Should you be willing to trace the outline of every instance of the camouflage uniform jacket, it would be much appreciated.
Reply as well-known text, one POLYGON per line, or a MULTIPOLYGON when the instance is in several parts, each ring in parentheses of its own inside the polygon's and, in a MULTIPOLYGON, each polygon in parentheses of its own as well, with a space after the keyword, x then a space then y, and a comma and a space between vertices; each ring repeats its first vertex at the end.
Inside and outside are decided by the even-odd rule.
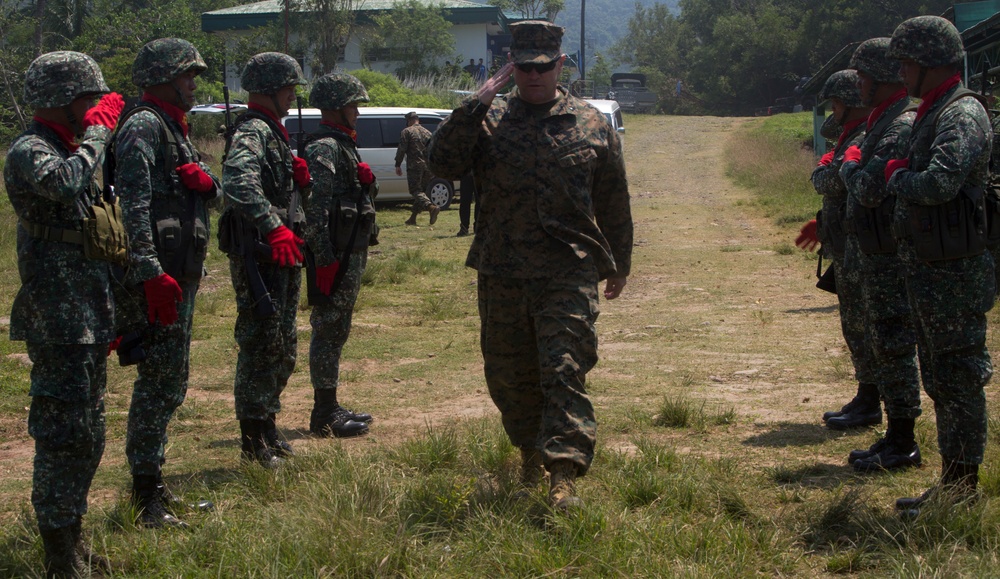
MULTIPOLYGON (((108 262, 85 259, 82 245, 30 237, 20 223, 17 228, 17 254, 21 285, 12 307, 9 339, 52 344, 106 344, 113 339, 114 309, 110 285, 110 268, 108 262)), ((80 230, 85 210, 98 199, 100 192, 94 179, 103 158, 105 147, 112 131, 97 124, 88 128, 76 152, 70 153, 54 131, 36 122, 14 140, 9 150, 4 171, 5 185, 13 208, 19 219, 29 223, 65 229, 80 230)))
POLYGON ((292 152, 283 134, 278 134, 261 118, 251 118, 239 124, 232 137, 232 143, 223 168, 222 180, 227 209, 235 210, 252 222, 262 234, 266 235, 281 225, 286 225, 272 209, 288 209, 293 189, 292 152))
POLYGON ((923 205, 938 205, 954 199, 965 185, 985 187, 989 176, 989 165, 993 135, 987 112, 977 99, 970 96, 960 99, 941 109, 961 84, 942 95, 914 125, 910 141, 908 170, 895 171, 887 186, 889 192, 898 196, 894 219, 897 224, 906 224, 908 220, 908 206, 912 204, 923 205), (936 128, 933 122, 936 116, 936 128))
POLYGON ((426 165, 428 146, 432 135, 430 131, 421 125, 417 124, 406 128, 400 133, 400 140, 395 157, 395 166, 400 167, 405 155, 408 166, 419 167, 426 165))
POLYGON ((888 195, 884 175, 884 170, 888 160, 905 156, 908 147, 915 111, 905 109, 912 108, 910 99, 905 97, 899 101, 886 108, 868 131, 859 147, 862 154, 860 164, 850 162, 841 166, 840 174, 853 198, 863 206, 872 208, 878 207, 888 195))
POLYGON ((357 166, 361 159, 356 146, 348 135, 331 128, 330 132, 337 131, 339 138, 319 133, 317 138, 306 145, 304 153, 313 179, 312 193, 306 211, 305 238, 315 257, 317 267, 329 265, 338 259, 337 251, 332 242, 330 225, 331 215, 336 209, 339 200, 344 199, 357 203, 358 214, 374 214, 374 208, 366 188, 362 186, 357 177, 357 166))
POLYGON ((860 146, 864 137, 865 123, 861 122, 835 147, 833 158, 829 164, 817 166, 813 171, 810 179, 818 194, 823 196, 823 208, 824 212, 840 209, 847 200, 847 188, 839 174, 840 169, 843 162, 844 152, 852 145, 860 146))
POLYGON ((522 278, 535 278, 573 274, 587 267, 595 269, 601 279, 630 275, 633 228, 621 140, 600 112, 584 101, 568 95, 560 86, 558 100, 544 112, 518 99, 515 91, 505 99, 497 98, 489 108, 483 106, 474 95, 465 100, 438 128, 432 140, 429 161, 434 174, 456 180, 472 170, 481 184, 480 222, 466 264, 483 274, 522 278))
MULTIPOLYGON (((159 114, 169 125, 161 128, 161 122, 152 111, 139 111, 128 118, 118 131, 114 147, 116 172, 115 183, 122 207, 130 244, 130 277, 138 283, 164 274, 155 246, 153 229, 157 221, 170 217, 183 219, 188 210, 190 197, 194 195, 195 215, 208 228, 209 222, 206 201, 199 195, 184 187, 175 171, 173 155, 167 154, 168 146, 162 130, 173 131, 181 150, 176 166, 201 160, 190 139, 183 135, 179 126, 163 112, 159 114)), ((216 188, 210 195, 217 196, 221 189, 219 181, 206 164, 199 162, 201 169, 211 176, 216 188)), ((156 106, 149 103, 139 103, 151 108, 156 106)))

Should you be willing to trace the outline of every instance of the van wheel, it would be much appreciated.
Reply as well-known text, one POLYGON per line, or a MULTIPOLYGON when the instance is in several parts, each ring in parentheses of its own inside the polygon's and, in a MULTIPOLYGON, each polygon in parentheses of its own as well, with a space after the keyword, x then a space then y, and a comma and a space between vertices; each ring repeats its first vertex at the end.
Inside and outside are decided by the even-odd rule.
POLYGON ((452 182, 441 178, 433 178, 429 183, 426 190, 426 194, 430 198, 431 202, 438 206, 442 211, 449 207, 454 195, 454 186, 452 182))

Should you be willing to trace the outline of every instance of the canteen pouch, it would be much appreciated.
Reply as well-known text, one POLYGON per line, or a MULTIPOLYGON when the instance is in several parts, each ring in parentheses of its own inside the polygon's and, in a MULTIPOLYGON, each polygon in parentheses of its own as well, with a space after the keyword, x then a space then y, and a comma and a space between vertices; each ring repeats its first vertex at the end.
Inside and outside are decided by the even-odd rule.
POLYGON ((864 207, 859 204, 854 207, 853 216, 854 225, 860 250, 866 254, 892 254, 896 252, 897 246, 896 240, 891 231, 895 205, 895 196, 887 196, 879 206, 874 208, 864 207))
POLYGON ((987 235, 987 217, 984 190, 980 187, 962 188, 955 198, 945 203, 931 206, 909 205, 909 228, 915 253, 919 259, 930 262, 976 256, 986 251, 987 235))
POLYGON ((107 261, 122 266, 128 265, 128 244, 127 235, 123 222, 121 209, 117 201, 111 202, 99 200, 87 209, 87 216, 82 219, 82 226, 84 255, 89 259, 107 261))

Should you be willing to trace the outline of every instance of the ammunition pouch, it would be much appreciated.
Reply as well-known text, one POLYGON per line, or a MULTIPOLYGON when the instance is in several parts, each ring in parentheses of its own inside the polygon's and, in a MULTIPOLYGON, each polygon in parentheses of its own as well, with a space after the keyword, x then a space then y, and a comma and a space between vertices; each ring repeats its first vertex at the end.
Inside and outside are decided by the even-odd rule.
POLYGON ((830 249, 834 255, 844 255, 845 247, 846 232, 844 228, 843 208, 842 206, 835 211, 830 212, 822 210, 817 213, 817 235, 824 247, 830 249))
POLYGON ((208 229, 203 221, 196 217, 183 220, 177 217, 169 217, 155 222, 154 237, 160 264, 165 273, 179 281, 194 281, 201 279, 208 246, 208 229))
POLYGON ((101 260, 123 266, 128 263, 128 240, 121 209, 117 201, 109 202, 101 199, 87 209, 87 215, 82 221, 82 243, 85 256, 89 259, 101 260))
MULTIPOLYGON (((242 215, 231 209, 226 209, 219 218, 217 237, 220 251, 229 255, 244 255, 244 243, 252 244, 256 261, 269 264, 274 263, 270 249, 266 239, 260 233, 256 226, 245 219, 242 215)), ((304 228, 305 218, 304 213, 299 209, 289 228, 294 234, 301 237, 304 228)), ((280 209, 272 206, 271 213, 279 217, 283 223, 287 223, 287 209, 280 209)))
POLYGON ((870 208, 857 204, 853 209, 853 218, 851 224, 855 231, 860 251, 866 254, 895 254, 897 247, 897 243, 892 231, 895 202, 895 196, 887 196, 878 207, 870 208))
POLYGON ((968 187, 962 189, 955 198, 945 203, 930 206, 911 204, 909 208, 908 236, 911 238, 916 255, 919 259, 930 262, 976 256, 981 254, 987 249, 987 214, 983 187, 968 187))
POLYGON ((374 229, 375 215, 374 209, 364 204, 360 206, 354 201, 342 197, 337 202, 335 207, 330 216, 330 227, 331 241, 336 251, 366 249, 370 244, 371 236, 374 229))

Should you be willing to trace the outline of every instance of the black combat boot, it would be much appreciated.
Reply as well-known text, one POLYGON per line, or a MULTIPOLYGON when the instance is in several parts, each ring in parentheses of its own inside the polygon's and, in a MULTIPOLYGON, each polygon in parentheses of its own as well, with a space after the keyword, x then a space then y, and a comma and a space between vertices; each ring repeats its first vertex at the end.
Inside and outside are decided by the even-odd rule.
POLYGON ((371 416, 354 414, 337 404, 336 389, 333 389, 314 389, 314 407, 311 414, 310 423, 310 431, 316 435, 326 437, 349 437, 362 435, 368 433, 368 424, 362 420, 356 420, 351 417, 366 418, 371 421, 371 416))
POLYGON ((847 414, 854 410, 859 404, 872 398, 872 397, 879 398, 877 385, 868 383, 859 383, 856 394, 854 398, 837 411, 828 411, 823 414, 822 419, 826 423, 829 419, 847 414))
POLYGON ((974 501, 977 497, 978 475, 979 465, 961 463, 947 459, 943 459, 942 474, 940 481, 917 498, 898 498, 895 504, 896 508, 904 518, 914 518, 919 515, 921 506, 928 501, 937 500, 945 500, 954 505, 974 501))
POLYGON ((105 558, 93 552, 83 539, 81 520, 78 520, 69 526, 74 541, 75 549, 80 558, 85 568, 89 567, 93 571, 103 575, 111 572, 111 566, 109 561, 105 558))
POLYGON ((889 421, 890 426, 884 439, 884 443, 871 455, 859 458, 853 462, 854 470, 861 472, 870 472, 886 470, 893 470, 920 466, 921 460, 919 448, 916 443, 914 434, 915 420, 911 419, 893 419, 889 421))
POLYGON ((46 578, 71 579, 89 576, 89 572, 76 549, 72 528, 68 526, 40 532, 44 549, 44 556, 45 574, 46 578))
POLYGON ((138 523, 147 528, 160 528, 164 527, 187 528, 188 525, 173 515, 165 506, 162 499, 163 487, 159 484, 157 475, 133 475, 133 500, 138 512, 138 523))
POLYGON ((880 424, 882 420, 882 410, 877 386, 870 384, 859 384, 858 395, 843 408, 848 410, 837 416, 832 416, 826 419, 826 426, 835 430, 842 430, 870 426, 880 424))
POLYGON ((415 226, 417 225, 416 218, 420 211, 416 209, 415 205, 411 212, 411 216, 403 223, 406 225, 415 226))
POLYGON ((266 468, 276 468, 281 464, 282 460, 275 456, 265 440, 266 425, 267 421, 263 420, 244 419, 239 421, 241 432, 241 456, 243 460, 257 463, 266 468))
POLYGON ((289 457, 295 455, 290 444, 279 437, 276 427, 276 413, 271 413, 266 422, 266 428, 264 433, 264 437, 268 446, 274 455, 281 458, 289 457))

